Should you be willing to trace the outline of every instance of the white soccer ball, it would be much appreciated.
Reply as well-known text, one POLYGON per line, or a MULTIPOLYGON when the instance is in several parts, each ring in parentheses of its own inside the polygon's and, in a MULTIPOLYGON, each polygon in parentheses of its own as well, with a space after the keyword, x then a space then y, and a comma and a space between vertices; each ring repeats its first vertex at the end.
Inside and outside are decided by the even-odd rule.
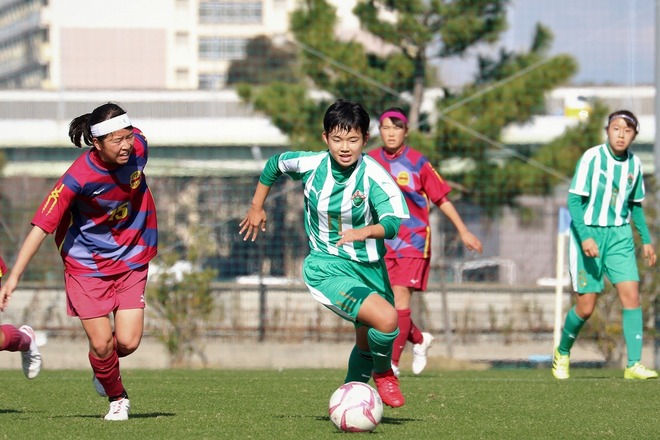
POLYGON ((360 382, 349 382, 341 386, 332 394, 329 404, 329 412, 330 418, 334 425, 342 431, 349 432, 366 432, 373 431, 381 421, 383 410, 383 406, 382 401, 376 390, 368 384, 360 382))

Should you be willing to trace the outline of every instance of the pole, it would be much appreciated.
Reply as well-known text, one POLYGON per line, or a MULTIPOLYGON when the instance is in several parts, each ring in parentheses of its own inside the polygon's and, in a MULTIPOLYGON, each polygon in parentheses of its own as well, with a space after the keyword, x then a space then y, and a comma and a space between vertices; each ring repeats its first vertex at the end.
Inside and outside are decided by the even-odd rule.
POLYGON ((559 345, 561 334, 563 311, 563 288, 564 282, 563 278, 564 270, 565 240, 566 237, 564 233, 559 232, 557 238, 556 272, 555 301, 553 343, 553 351, 559 345))
MULTIPOLYGON (((660 93, 658 92, 660 89, 660 0, 656 0, 655 3, 655 94, 655 131, 654 154, 654 176, 656 196, 656 217, 655 221, 657 225, 660 220, 657 217, 660 212, 660 191, 657 190, 660 183, 660 136, 657 134, 660 129, 660 93)), ((660 333, 660 314, 659 301, 656 300, 654 309, 655 317, 655 322, 654 363, 655 369, 660 368, 660 333)))
POLYGON ((564 270, 566 249, 566 241, 569 234, 571 220, 569 210, 564 207, 560 207, 558 211, 558 225, 557 244, 556 267, 555 305, 553 341, 553 354, 555 349, 559 344, 561 336, 563 309, 564 270))

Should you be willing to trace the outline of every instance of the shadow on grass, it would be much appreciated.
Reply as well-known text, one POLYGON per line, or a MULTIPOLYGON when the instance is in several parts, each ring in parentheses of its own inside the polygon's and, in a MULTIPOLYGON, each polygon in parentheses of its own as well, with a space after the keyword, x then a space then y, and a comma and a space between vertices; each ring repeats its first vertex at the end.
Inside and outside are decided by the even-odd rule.
MULTIPOLYGON (((418 422, 423 420, 421 419, 410 418, 396 417, 398 418, 390 417, 383 417, 379 424, 394 425, 401 425, 408 422, 418 422)), ((314 419, 321 421, 330 422, 329 416, 315 416, 314 419)))
POLYGON ((20 410, 10 409, 0 409, 0 414, 20 414, 24 412, 20 410))
MULTIPOLYGON (((177 415, 174 413, 152 412, 154 413, 142 413, 130 414, 129 419, 145 419, 165 417, 173 417, 177 415)), ((59 416, 51 417, 55 419, 58 418, 84 418, 99 419, 103 419, 104 415, 102 414, 96 414, 92 415, 86 414, 79 414, 77 415, 59 416)))

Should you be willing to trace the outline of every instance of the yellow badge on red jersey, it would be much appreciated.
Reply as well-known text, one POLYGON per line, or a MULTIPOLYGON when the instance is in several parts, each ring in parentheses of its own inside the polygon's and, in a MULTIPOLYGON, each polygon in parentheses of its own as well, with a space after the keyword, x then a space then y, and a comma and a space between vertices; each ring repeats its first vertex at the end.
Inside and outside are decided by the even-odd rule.
POLYGON ((135 189, 139 187, 140 183, 141 183, 142 175, 141 171, 137 171, 133 172, 130 178, 130 185, 131 189, 135 189))
POLYGON ((404 171, 401 171, 397 176, 396 180, 398 185, 403 186, 408 186, 410 181, 410 176, 408 172, 404 171))

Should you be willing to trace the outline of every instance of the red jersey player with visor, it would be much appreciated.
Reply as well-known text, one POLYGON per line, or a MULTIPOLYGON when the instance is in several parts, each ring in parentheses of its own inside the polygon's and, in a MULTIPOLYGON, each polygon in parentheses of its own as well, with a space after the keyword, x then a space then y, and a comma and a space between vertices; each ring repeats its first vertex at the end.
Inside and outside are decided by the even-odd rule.
POLYGON ((82 142, 91 147, 77 159, 57 182, 38 208, 32 220, 33 227, 23 243, 14 266, 0 292, 4 308, 30 261, 48 235, 52 233, 64 264, 64 277, 68 314, 80 319, 89 341, 89 360, 94 373, 93 380, 97 393, 110 399, 110 409, 105 420, 127 420, 130 403, 120 375, 119 358, 135 352, 142 338, 144 321, 144 298, 149 262, 156 254, 158 237, 155 204, 143 173, 148 157, 147 141, 139 129, 133 127, 125 111, 115 103, 107 103, 95 109, 92 113, 79 116, 70 123, 69 136, 74 145, 82 148, 82 142), (114 313, 114 330, 109 316, 114 313))
POLYGON ((451 188, 433 167, 425 156, 404 143, 408 132, 408 120, 404 111, 396 106, 386 110, 380 117, 380 133, 384 145, 367 153, 388 171, 397 183, 403 193, 408 206, 410 217, 402 221, 397 237, 386 241, 387 251, 385 259, 395 298, 395 305, 398 315, 400 332, 394 344, 392 356, 392 364, 395 374, 399 374, 399 360, 407 341, 413 343, 413 374, 420 374, 426 366, 428 349, 434 337, 429 333, 420 331, 411 319, 410 304, 413 292, 426 290, 430 266, 431 246, 431 232, 429 222, 429 213, 433 203, 438 206, 454 225, 467 249, 481 253, 483 248, 480 240, 469 231, 454 206, 447 197, 451 188))

